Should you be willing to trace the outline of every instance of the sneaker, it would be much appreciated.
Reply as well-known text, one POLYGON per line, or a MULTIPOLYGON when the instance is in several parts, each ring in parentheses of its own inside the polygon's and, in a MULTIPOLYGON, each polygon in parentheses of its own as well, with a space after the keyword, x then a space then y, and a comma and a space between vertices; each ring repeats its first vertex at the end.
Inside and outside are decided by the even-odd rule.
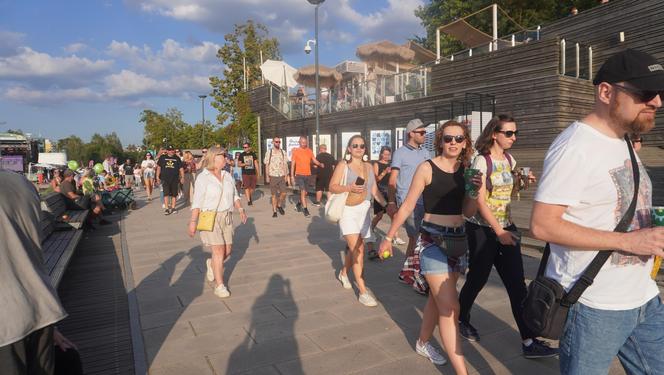
POLYGON ((297 203, 295 209, 298 212, 302 212, 302 205, 301 203, 297 203))
POLYGON ((284 215, 285 215, 285 210, 280 206, 278 207, 277 208, 277 209, 279 213, 279 214, 284 215))
POLYGON ((459 321, 459 330, 461 335, 468 340, 473 342, 477 342, 480 341, 480 337, 478 332, 477 329, 470 324, 465 322, 459 321))
POLYGON ((211 259, 207 259, 206 262, 206 279, 210 282, 214 281, 214 275, 211 263, 211 259))
POLYGON ((393 245, 405 245, 406 243, 405 241, 398 237, 395 237, 393 240, 393 245))
POLYGON ((230 296, 230 292, 229 291, 225 285, 218 285, 214 290, 214 294, 221 298, 226 298, 230 296))
POLYGON ((171 213, 169 209, 165 209, 164 211, 164 215, 170 215, 171 213))
POLYGON ((310 214, 307 208, 305 208, 307 207, 303 208, 303 213, 305 217, 311 216, 310 215, 310 214))
POLYGON ((338 280, 341 282, 344 289, 352 289, 352 286, 347 276, 348 275, 343 275, 340 271, 338 275, 338 280))
POLYGON ((171 208, 170 210, 172 214, 175 213, 177 213, 177 209, 175 208, 171 208))
POLYGON ((367 292, 363 293, 365 294, 360 294, 358 300, 359 302, 365 306, 370 307, 375 307, 377 306, 377 302, 373 296, 372 296, 367 292))
POLYGON ((166 209, 166 205, 164 204, 162 204, 162 208, 165 209, 166 209))
POLYGON ((320 201, 314 201, 313 204, 314 206, 318 207, 322 206, 321 205, 320 201))
POLYGON ((278 217, 277 212, 273 212, 272 217, 273 218, 277 218, 278 217))
POLYGON ((447 363, 446 359, 442 355, 441 353, 428 342, 422 344, 419 338, 416 342, 416 350, 417 354, 429 359, 433 363, 436 365, 443 365, 447 363))
POLYGON ((528 346, 522 344, 522 349, 524 357, 528 359, 532 359, 545 358, 557 356, 559 351, 558 348, 551 348, 547 343, 537 339, 533 339, 533 342, 528 346))
POLYGON ((398 278, 399 282, 406 285, 412 285, 414 282, 413 278, 411 276, 407 276, 399 275, 398 278))

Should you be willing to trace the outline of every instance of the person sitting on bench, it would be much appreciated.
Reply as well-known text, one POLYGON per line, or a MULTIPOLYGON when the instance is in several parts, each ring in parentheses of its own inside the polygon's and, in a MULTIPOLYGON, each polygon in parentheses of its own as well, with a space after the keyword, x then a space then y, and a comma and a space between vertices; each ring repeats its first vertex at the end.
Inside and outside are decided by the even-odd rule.
POLYGON ((64 173, 64 178, 60 186, 60 192, 65 198, 66 208, 70 210, 90 210, 91 212, 87 220, 86 224, 91 225, 94 219, 98 217, 100 218, 99 225, 107 225, 111 223, 102 218, 103 206, 101 200, 96 200, 93 202, 90 195, 82 195, 77 192, 74 177, 74 172, 68 169, 64 173))

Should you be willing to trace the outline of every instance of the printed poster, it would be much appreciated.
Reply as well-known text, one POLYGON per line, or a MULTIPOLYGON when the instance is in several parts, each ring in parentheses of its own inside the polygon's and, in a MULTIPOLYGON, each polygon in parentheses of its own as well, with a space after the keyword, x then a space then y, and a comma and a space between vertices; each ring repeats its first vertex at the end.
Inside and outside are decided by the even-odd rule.
POLYGON ((379 160, 380 154, 380 149, 384 146, 391 146, 391 130, 372 130, 370 133, 370 160, 379 160))
POLYGON ((288 159, 291 160, 292 152, 293 149, 299 147, 299 136, 295 137, 286 137, 286 150, 288 155, 288 159))

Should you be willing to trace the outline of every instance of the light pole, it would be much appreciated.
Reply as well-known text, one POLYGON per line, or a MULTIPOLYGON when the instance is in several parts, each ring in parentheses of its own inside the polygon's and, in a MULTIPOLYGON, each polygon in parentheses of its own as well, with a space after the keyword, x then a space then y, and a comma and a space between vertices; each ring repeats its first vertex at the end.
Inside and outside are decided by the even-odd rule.
POLYGON ((326 0, 307 0, 310 4, 315 5, 315 69, 316 100, 315 117, 316 135, 315 144, 317 148, 319 145, 319 130, 320 132, 319 125, 320 89, 319 78, 319 55, 318 26, 318 10, 320 6, 326 0))
POLYGON ((198 96, 201 100, 202 118, 202 147, 205 147, 205 123, 204 106, 204 102, 207 95, 200 95, 198 96))

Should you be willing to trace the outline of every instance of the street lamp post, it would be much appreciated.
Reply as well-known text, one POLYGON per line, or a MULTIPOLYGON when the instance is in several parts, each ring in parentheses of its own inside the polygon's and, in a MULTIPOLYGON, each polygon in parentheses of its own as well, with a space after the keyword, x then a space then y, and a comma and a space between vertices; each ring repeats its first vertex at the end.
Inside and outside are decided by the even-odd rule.
POLYGON ((200 95, 198 96, 201 100, 202 118, 202 147, 205 147, 205 123, 204 106, 204 102, 207 95, 200 95))
POLYGON ((318 10, 320 6, 326 0, 307 0, 310 4, 315 5, 315 69, 316 100, 315 117, 316 134, 316 138, 315 143, 317 148, 319 145, 319 139, 320 135, 319 122, 320 96, 319 71, 319 57, 318 24, 318 10))

